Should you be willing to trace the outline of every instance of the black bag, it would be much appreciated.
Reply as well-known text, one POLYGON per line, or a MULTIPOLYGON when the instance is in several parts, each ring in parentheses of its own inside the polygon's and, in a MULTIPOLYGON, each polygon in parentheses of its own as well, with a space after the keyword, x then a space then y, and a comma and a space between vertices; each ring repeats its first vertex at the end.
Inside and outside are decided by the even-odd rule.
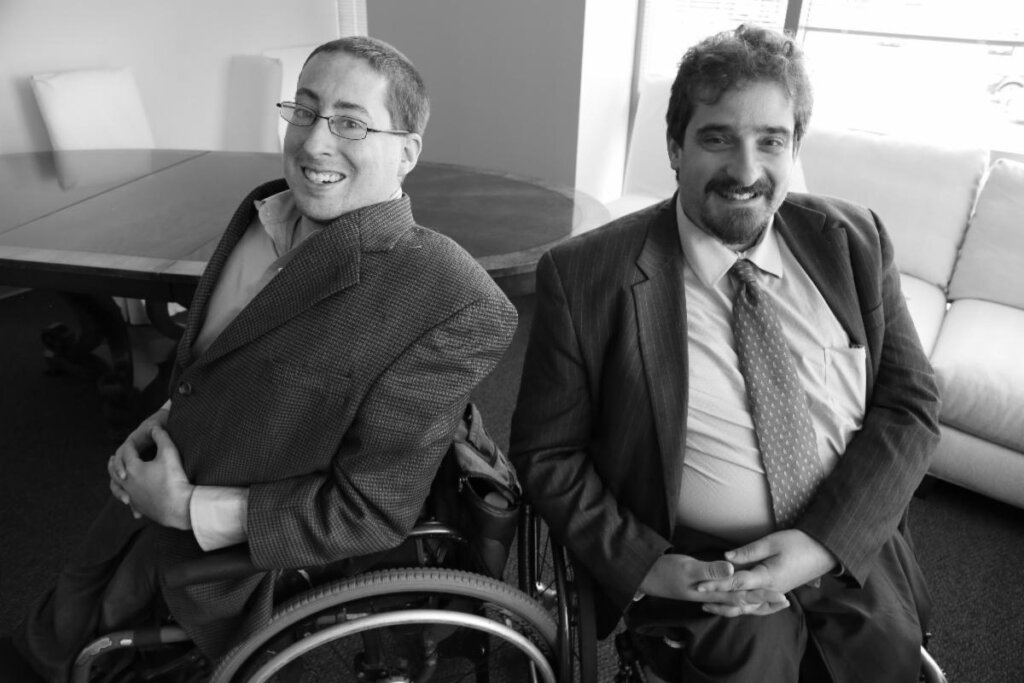
POLYGON ((467 542, 456 550, 459 567, 501 579, 516 530, 521 504, 521 488, 511 463, 486 432, 478 408, 469 403, 433 484, 434 515, 436 519, 461 531, 467 542))

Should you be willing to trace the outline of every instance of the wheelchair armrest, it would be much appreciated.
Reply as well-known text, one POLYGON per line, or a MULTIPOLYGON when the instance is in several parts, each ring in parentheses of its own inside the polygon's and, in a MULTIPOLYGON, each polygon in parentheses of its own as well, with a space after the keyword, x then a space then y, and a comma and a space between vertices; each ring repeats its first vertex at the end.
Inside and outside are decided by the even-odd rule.
MULTIPOLYGON (((164 584, 170 588, 181 588, 196 584, 224 580, 244 578, 265 570, 255 567, 244 544, 238 545, 212 552, 200 557, 173 565, 166 570, 164 576, 164 584)), ((433 521, 423 521, 410 532, 408 539, 448 538, 461 543, 465 540, 458 531, 444 524, 433 521)))
POLYGON ((164 580, 168 588, 181 588, 191 585, 223 580, 243 578, 263 571, 253 565, 246 546, 238 545, 197 558, 173 565, 165 571, 164 580))

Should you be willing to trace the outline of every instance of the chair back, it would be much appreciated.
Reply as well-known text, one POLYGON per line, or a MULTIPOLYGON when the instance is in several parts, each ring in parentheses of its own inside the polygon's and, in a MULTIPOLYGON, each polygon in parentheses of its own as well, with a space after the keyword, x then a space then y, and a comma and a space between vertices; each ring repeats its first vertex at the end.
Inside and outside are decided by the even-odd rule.
POLYGON ((110 148, 115 149, 150 149, 155 146, 153 136, 131 67, 119 67, 36 74, 31 77, 31 85, 54 151, 110 148))
MULTIPOLYGON (((280 76, 277 85, 280 94, 277 101, 294 101, 298 78, 303 65, 310 54, 317 46, 313 45, 298 46, 269 49, 262 51, 262 56, 270 60, 277 67, 268 72, 275 77, 280 76)), ((287 123, 278 116, 278 131, 279 143, 282 147, 287 123)))

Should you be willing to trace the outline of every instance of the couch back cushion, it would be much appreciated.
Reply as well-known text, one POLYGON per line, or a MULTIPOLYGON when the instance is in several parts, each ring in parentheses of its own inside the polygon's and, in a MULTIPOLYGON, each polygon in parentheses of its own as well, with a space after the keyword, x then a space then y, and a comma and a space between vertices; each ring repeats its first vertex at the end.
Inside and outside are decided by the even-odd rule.
POLYGON ((944 289, 948 285, 977 191, 990 155, 986 149, 945 147, 865 132, 816 129, 812 126, 804 141, 800 154, 807 190, 812 193, 835 196, 861 204, 875 211, 887 228, 895 246, 899 270, 944 289))
POLYGON ((986 300, 1024 309, 1024 163, 998 158, 993 164, 979 196, 975 212, 966 235, 950 287, 950 299, 972 298, 986 300))

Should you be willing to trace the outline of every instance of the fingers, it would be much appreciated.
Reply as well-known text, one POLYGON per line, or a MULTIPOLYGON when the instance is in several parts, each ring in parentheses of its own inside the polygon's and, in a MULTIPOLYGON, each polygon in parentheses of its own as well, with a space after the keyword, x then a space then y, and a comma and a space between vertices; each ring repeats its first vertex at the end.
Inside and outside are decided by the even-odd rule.
POLYGON ((163 448, 169 445, 173 447, 173 443, 171 440, 169 435, 163 427, 159 425, 152 425, 149 430, 149 434, 156 444, 158 448, 163 448))
POLYGON ((725 558, 734 564, 742 566, 763 561, 776 553, 769 536, 757 540, 738 548, 725 552, 725 558))
POLYGON ((734 574, 734 566, 729 562, 720 559, 720 561, 704 562, 699 563, 703 575, 695 577, 695 581, 707 581, 711 582, 728 579, 734 574))
POLYGON ((717 602, 707 603, 702 606, 702 610, 708 613, 729 618, 746 615, 766 616, 782 610, 788 608, 790 603, 784 595, 774 591, 744 591, 733 593, 727 602, 717 602))
POLYGON ((150 435, 157 449, 157 457, 168 457, 176 461, 180 461, 177 449, 169 434, 161 426, 155 425, 150 429, 150 435))
POLYGON ((107 464, 107 469, 108 475, 112 481, 122 481, 127 477, 127 472, 121 452, 120 448, 117 453, 109 458, 107 464))
POLYGON ((127 505, 130 504, 130 498, 128 494, 119 483, 118 480, 112 478, 110 481, 109 486, 112 496, 123 504, 127 505))
POLYGON ((700 583, 696 589, 701 592, 716 591, 735 591, 773 588, 773 579, 767 566, 760 563, 738 571, 726 581, 700 583))

